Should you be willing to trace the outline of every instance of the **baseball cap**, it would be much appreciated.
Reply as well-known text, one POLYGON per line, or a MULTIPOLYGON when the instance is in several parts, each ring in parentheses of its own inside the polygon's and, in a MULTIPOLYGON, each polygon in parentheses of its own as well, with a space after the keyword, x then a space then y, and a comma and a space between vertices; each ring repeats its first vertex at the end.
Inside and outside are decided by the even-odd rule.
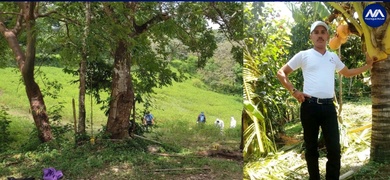
POLYGON ((325 22, 321 21, 316 21, 311 25, 310 32, 311 34, 313 30, 318 26, 324 26, 328 32, 329 28, 328 26, 325 22))

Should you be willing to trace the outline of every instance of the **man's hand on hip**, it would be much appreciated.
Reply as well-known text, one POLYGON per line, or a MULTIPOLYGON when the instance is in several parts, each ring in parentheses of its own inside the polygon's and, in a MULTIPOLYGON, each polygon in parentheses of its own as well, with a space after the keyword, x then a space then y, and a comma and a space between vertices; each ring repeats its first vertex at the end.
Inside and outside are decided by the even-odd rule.
POLYGON ((297 90, 297 92, 296 90, 293 94, 292 92, 293 97, 294 97, 301 103, 303 103, 305 101, 305 97, 309 97, 310 98, 311 96, 297 90))

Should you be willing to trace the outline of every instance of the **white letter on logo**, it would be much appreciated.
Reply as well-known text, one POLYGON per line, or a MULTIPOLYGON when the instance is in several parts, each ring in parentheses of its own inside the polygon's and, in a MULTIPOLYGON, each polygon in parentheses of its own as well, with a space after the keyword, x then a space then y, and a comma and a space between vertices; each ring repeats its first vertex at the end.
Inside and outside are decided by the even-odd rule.
POLYGON ((384 17, 384 15, 380 9, 378 9, 374 11, 376 12, 374 13, 376 18, 377 16, 378 18, 379 13, 383 19, 384 17))
POLYGON ((371 16, 372 17, 378 17, 378 15, 381 15, 381 17, 384 17, 384 15, 380 9, 376 9, 373 13, 371 9, 369 9, 369 11, 367 13, 365 17, 371 16))
POLYGON ((370 8, 365 17, 368 17, 370 15, 372 18, 374 15, 371 9, 370 8))

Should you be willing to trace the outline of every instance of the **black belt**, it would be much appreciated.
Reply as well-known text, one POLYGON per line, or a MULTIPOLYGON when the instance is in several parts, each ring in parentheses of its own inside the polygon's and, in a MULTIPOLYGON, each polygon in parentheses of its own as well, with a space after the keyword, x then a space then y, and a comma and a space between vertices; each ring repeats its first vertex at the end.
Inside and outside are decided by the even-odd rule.
POLYGON ((305 101, 308 101, 309 103, 324 104, 333 104, 333 98, 323 98, 309 97, 311 98, 307 97, 306 96, 305 101))

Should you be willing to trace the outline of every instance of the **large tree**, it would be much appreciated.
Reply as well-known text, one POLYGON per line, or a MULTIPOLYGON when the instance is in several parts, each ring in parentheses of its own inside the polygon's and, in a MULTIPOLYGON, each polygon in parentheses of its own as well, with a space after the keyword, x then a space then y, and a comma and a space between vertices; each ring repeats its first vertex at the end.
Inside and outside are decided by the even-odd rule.
MULTIPOLYGON (((217 48, 213 30, 208 25, 206 18, 221 26, 220 30, 225 33, 229 40, 239 42, 242 37, 242 8, 241 3, 232 3, 228 2, 222 3, 152 2, 123 2, 105 3, 97 2, 91 3, 91 17, 88 27, 84 19, 85 13, 81 10, 85 7, 80 3, 69 3, 65 2, 56 4, 64 15, 55 17, 64 27, 62 34, 66 43, 62 54, 67 60, 78 61, 79 54, 83 54, 78 47, 85 47, 79 39, 84 39, 82 28, 89 27, 89 34, 87 38, 88 56, 80 56, 85 57, 88 65, 86 85, 90 88, 98 90, 102 88, 109 89, 110 96, 108 102, 108 118, 106 132, 112 138, 124 138, 128 136, 129 118, 134 105, 135 96, 140 98, 143 94, 152 93, 154 87, 170 85, 173 80, 178 80, 178 76, 172 70, 170 64, 170 43, 174 40, 178 40, 197 56, 197 68, 203 68, 208 58, 212 57, 213 51, 217 48), (107 72, 107 68, 112 68, 110 78, 102 74, 107 72), (97 79, 99 75, 103 79, 97 79), (93 80, 88 83, 89 79, 93 80), (108 81, 110 85, 107 87, 108 81)), ((236 47, 236 60, 239 54, 236 47)), ((239 46, 236 42, 235 47, 239 46)))
POLYGON ((44 142, 50 141, 53 137, 49 123, 49 119, 41 90, 34 78, 34 71, 36 56, 36 45, 37 37, 39 33, 36 24, 36 19, 50 15, 50 12, 43 14, 41 13, 39 3, 37 2, 19 2, 17 3, 2 3, 0 6, 0 32, 8 43, 9 47, 12 51, 23 79, 33 118, 38 131, 38 136, 41 141, 44 142))
POLYGON ((109 31, 109 34, 114 38, 112 51, 114 56, 114 68, 112 80, 110 106, 107 125, 107 132, 113 138, 123 138, 128 136, 128 127, 130 112, 132 108, 134 99, 134 78, 143 79, 140 77, 132 77, 131 71, 135 64, 138 68, 146 70, 150 73, 146 80, 160 82, 160 85, 169 85, 175 76, 169 69, 166 57, 167 53, 164 50, 171 39, 176 38, 182 41, 192 51, 198 53, 198 67, 204 67, 207 58, 211 58, 216 47, 212 29, 207 27, 207 22, 205 18, 214 11, 219 12, 218 16, 225 21, 222 25, 226 26, 228 30, 232 26, 229 22, 236 22, 240 17, 241 6, 234 3, 227 3, 223 6, 219 6, 215 3, 160 2, 150 3, 128 2, 124 3, 110 4, 103 3, 104 11, 106 15, 112 22, 111 27, 121 23, 122 34, 115 31, 109 31), (151 41, 158 46, 155 49, 150 48, 151 41), (154 69, 148 66, 157 63, 160 64, 154 69), (139 52, 149 54, 149 56, 142 56, 139 52), (225 16, 232 17, 229 19, 225 16))

